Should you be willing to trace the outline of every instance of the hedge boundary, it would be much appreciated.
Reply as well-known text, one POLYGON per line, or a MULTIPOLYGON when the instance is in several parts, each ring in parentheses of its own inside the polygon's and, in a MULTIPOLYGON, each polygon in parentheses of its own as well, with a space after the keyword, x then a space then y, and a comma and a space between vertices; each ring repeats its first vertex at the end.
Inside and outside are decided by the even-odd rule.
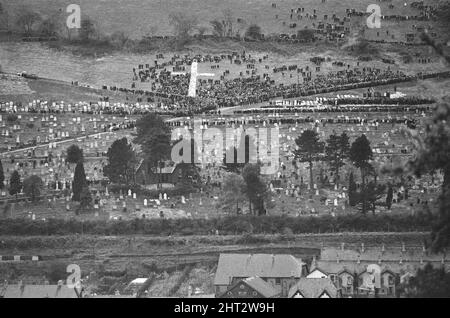
POLYGON ((0 235, 7 236, 42 236, 79 234, 109 236, 132 235, 167 236, 172 235, 183 236, 206 235, 215 234, 217 230, 220 235, 265 234, 320 234, 344 232, 426 232, 431 231, 435 220, 429 216, 421 215, 412 216, 408 215, 371 215, 353 214, 334 217, 330 216, 310 217, 264 216, 231 216, 207 219, 151 219, 82 221, 74 219, 69 220, 57 219, 50 219, 33 221, 29 219, 6 219, 0 220, 0 235))

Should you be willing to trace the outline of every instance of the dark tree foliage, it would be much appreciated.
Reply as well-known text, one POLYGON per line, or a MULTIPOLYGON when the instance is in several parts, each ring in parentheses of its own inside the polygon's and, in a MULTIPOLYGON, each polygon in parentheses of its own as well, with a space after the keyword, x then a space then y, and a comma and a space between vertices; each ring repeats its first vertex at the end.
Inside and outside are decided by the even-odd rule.
POLYGON ((1 191, 4 187, 4 183, 5 177, 3 167, 1 160, 0 161, 0 189, 1 191))
POLYGON ((80 202, 79 211, 82 210, 84 210, 92 206, 93 199, 89 188, 87 184, 82 188, 80 195, 80 202))
MULTIPOLYGON (((264 216, 248 215, 237 215, 204 219, 199 218, 163 220, 157 219, 111 221, 105 220, 84 220, 49 219, 44 222, 34 222, 30 219, 0 219, 0 234, 7 235, 35 236, 40 235, 68 235, 80 233, 95 235, 131 235, 138 234, 164 236, 170 233, 174 235, 207 235, 217 228, 221 235, 247 234, 251 228, 254 234, 280 234, 288 227, 296 234, 312 233, 361 232, 401 232, 414 231, 423 232, 431 230, 431 219, 403 214, 381 214, 377 215, 345 214, 335 216, 314 216, 301 218, 282 215, 268 215, 264 216)), ((167 238, 167 242, 174 243, 172 238, 167 238)), ((272 239, 264 238, 270 244, 272 239)))
POLYGON ((450 298, 450 273, 447 273, 444 268, 435 268, 429 263, 422 269, 418 269, 416 276, 409 278, 409 281, 403 287, 404 293, 407 297, 418 298, 450 298))
POLYGON ((10 180, 10 184, 9 191, 10 195, 16 195, 20 193, 22 189, 22 185, 21 180, 19 173, 15 170, 11 175, 10 180))
POLYGON ((223 185, 221 189, 221 194, 219 203, 221 208, 227 211, 231 211, 237 214, 239 214, 240 209, 239 205, 247 200, 245 193, 246 193, 246 184, 242 176, 234 173, 231 173, 224 178, 223 185))
POLYGON ((223 168, 227 171, 233 173, 241 173, 246 164, 253 162, 255 162, 256 154, 253 147, 254 143, 254 139, 249 135, 241 136, 240 142, 238 148, 234 147, 228 149, 224 155, 223 164, 223 168), (228 156, 233 156, 232 160, 227 160, 228 156), (227 161, 232 161, 228 163, 227 161))
POLYGON ((199 177, 199 170, 196 164, 199 162, 199 155, 196 144, 194 138, 192 138, 189 140, 184 140, 181 138, 173 143, 173 148, 177 145, 181 146, 180 149, 179 155, 184 158, 184 150, 190 149, 190 153, 189 157, 186 157, 187 160, 183 159, 180 163, 177 164, 180 170, 180 175, 181 187, 200 186, 201 180, 199 177))
POLYGON ((66 161, 69 163, 75 164, 83 160, 84 156, 83 155, 83 150, 76 145, 71 145, 71 146, 67 148, 66 161))
POLYGON ((364 215, 367 211, 368 204, 367 203, 367 194, 365 190, 366 188, 366 180, 367 176, 373 169, 370 163, 370 160, 373 160, 373 153, 371 148, 370 143, 366 136, 364 134, 355 140, 351 146, 350 151, 350 159, 355 167, 359 168, 361 172, 362 187, 359 197, 359 201, 362 205, 362 212, 364 215))
POLYGON ((334 134, 330 136, 328 140, 327 139, 327 144, 325 148, 326 159, 331 169, 335 172, 336 180, 337 184, 339 184, 339 178, 340 180, 339 172, 340 168, 345 165, 344 161, 349 157, 350 146, 349 139, 348 135, 344 132, 339 136, 334 134))
POLYGON ((295 141, 298 147, 294 153, 296 159, 300 162, 305 162, 309 163, 310 177, 310 185, 312 189, 314 183, 313 172, 313 162, 319 161, 323 159, 324 146, 325 146, 323 142, 321 142, 318 133, 312 130, 305 130, 295 141))
POLYGON ((353 171, 350 175, 349 180, 349 189, 348 193, 349 199, 349 205, 351 206, 355 206, 357 203, 357 188, 356 184, 354 180, 354 176, 353 171))
POLYGON ((434 173, 437 171, 442 171, 444 178, 440 198, 440 204, 438 221, 432 232, 432 249, 436 251, 443 250, 450 245, 450 124, 450 103, 441 103, 438 107, 433 119, 426 127, 425 136, 423 140, 419 136, 415 136, 418 142, 418 154, 416 159, 411 163, 415 173, 419 176, 426 173, 434 173))
POLYGON ((133 179, 135 168, 136 158, 132 146, 128 141, 126 137, 113 142, 107 153, 108 160, 108 164, 104 167, 103 171, 105 176, 108 177, 111 182, 116 183, 122 183, 129 184, 133 179))
POLYGON ((72 183, 73 196, 72 199, 74 201, 80 202, 80 196, 83 189, 87 184, 86 176, 84 166, 82 162, 78 162, 76 166, 74 175, 74 179, 72 183))
MULTIPOLYGON (((384 194, 386 190, 386 186, 378 184, 374 181, 372 181, 368 183, 364 189, 361 190, 365 192, 364 198, 365 196, 366 200, 367 201, 362 201, 361 204, 367 204, 367 209, 371 209, 373 213, 374 214, 375 214, 376 204, 377 201, 381 199, 384 194)), ((361 210, 363 210, 362 207, 361 210)))
MULTIPOLYGON (((142 117, 142 118, 138 120, 136 124, 137 132, 137 136, 134 141, 135 143, 140 144, 146 161, 149 167, 156 169, 162 168, 164 161, 170 159, 171 151, 171 129, 166 125, 161 117, 152 113, 142 117)), ((159 173, 158 188, 161 183, 161 176, 159 173)))
POLYGON ((36 202, 40 197, 41 193, 41 189, 42 189, 44 184, 42 180, 39 176, 35 175, 32 175, 24 180, 23 185, 23 189, 26 196, 30 198, 32 202, 36 202))
POLYGON ((266 214, 265 206, 264 202, 267 200, 269 193, 266 185, 260 176, 261 174, 261 168, 259 164, 247 164, 244 168, 242 173, 246 186, 245 192, 249 200, 250 212, 253 213, 253 206, 255 211, 258 215, 262 215, 266 214))
POLYGON ((386 206, 388 210, 390 210, 392 205, 393 195, 393 189, 391 184, 389 184, 386 198, 386 206))
POLYGON ((247 29, 245 33, 245 37, 256 40, 260 40, 262 38, 262 34, 261 27, 255 24, 251 24, 247 29))

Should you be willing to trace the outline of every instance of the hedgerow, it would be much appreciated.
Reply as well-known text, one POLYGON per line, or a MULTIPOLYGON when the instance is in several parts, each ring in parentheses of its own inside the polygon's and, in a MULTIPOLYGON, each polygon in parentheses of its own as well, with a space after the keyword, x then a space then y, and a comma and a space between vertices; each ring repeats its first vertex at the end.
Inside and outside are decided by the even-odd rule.
POLYGON ((368 215, 355 214, 334 217, 328 216, 299 218, 283 216, 232 216, 208 219, 148 219, 83 221, 76 220, 48 219, 44 221, 33 221, 29 219, 6 219, 0 220, 0 235, 29 236, 69 235, 78 234, 110 236, 125 235, 138 235, 163 236, 173 235, 184 236, 213 234, 218 231, 219 235, 266 234, 281 234, 292 231, 292 234, 349 232, 393 232, 430 231, 433 224, 433 219, 420 216, 398 215, 368 215))

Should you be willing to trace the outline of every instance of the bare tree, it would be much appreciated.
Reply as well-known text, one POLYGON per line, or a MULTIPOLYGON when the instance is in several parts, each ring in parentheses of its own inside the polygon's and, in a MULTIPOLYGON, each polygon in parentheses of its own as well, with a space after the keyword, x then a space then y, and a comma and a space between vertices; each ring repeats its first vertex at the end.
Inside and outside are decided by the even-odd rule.
POLYGON ((225 28, 225 36, 229 37, 233 36, 233 30, 234 16, 231 10, 228 8, 223 11, 223 15, 224 19, 223 21, 225 28))
POLYGON ((189 16, 184 13, 180 12, 174 12, 169 15, 169 22, 174 30, 174 35, 179 39, 185 39, 189 38, 191 34, 196 28, 198 24, 198 19, 194 16, 189 16))
POLYGON ((225 35, 225 31, 223 22, 218 20, 215 20, 210 22, 211 25, 213 30, 213 35, 217 37, 224 37, 225 35))
POLYGON ((24 30, 24 31, 27 35, 31 35, 33 33, 33 29, 42 19, 39 13, 30 10, 30 9, 26 8, 22 8, 22 9, 18 11, 20 12, 17 17, 16 23, 18 27, 24 30))
POLYGON ((83 41, 87 41, 93 37, 96 32, 96 29, 94 23, 89 17, 84 17, 81 22, 80 34, 80 39, 83 41))
POLYGON ((234 17, 232 12, 230 9, 226 9, 223 13, 223 19, 221 20, 217 19, 210 22, 211 25, 213 29, 213 34, 218 37, 232 37, 233 35, 233 29, 234 17))
POLYGON ((41 22, 40 31, 42 35, 49 37, 56 36, 58 33, 59 26, 55 18, 54 17, 51 17, 44 19, 42 23, 41 22))

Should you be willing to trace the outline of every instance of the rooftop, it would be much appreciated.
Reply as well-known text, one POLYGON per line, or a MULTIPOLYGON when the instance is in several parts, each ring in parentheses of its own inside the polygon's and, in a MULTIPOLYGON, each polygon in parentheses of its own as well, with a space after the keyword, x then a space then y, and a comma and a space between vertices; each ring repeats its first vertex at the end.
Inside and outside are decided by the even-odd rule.
POLYGON ((265 254, 221 254, 219 260, 218 266, 214 282, 215 285, 229 285, 234 277, 240 278, 255 277, 255 276, 263 278, 287 278, 291 277, 300 278, 302 274, 302 269, 305 263, 291 255, 277 254, 279 255, 265 254))
POLYGON ((332 298, 336 298, 338 294, 337 288, 335 286, 329 278, 301 278, 289 291, 288 297, 291 298, 298 292, 305 298, 318 298, 325 292, 332 298))

